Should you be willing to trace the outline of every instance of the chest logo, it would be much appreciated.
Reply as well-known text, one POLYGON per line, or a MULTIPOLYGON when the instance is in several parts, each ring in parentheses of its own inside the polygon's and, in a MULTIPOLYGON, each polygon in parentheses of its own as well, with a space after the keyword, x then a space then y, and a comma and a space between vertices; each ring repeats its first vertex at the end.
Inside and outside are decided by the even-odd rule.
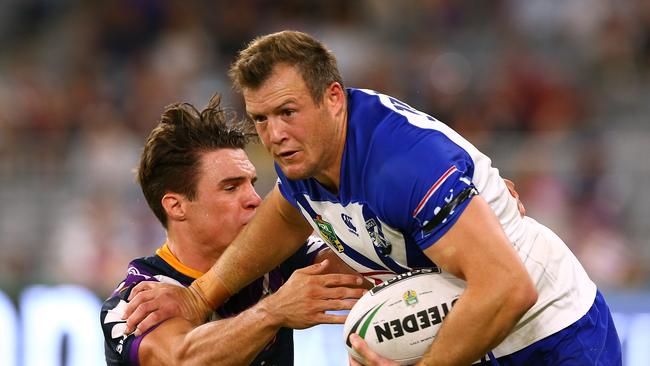
POLYGON ((380 226, 378 224, 372 217, 365 222, 366 229, 374 246, 375 246, 380 254, 386 256, 390 254, 392 249, 391 243, 386 240, 380 226))
POLYGON ((349 232, 350 232, 355 235, 358 236, 357 230, 352 221, 352 217, 342 212, 341 217, 343 221, 347 227, 349 232))
POLYGON ((315 222, 318 228, 322 238, 326 241, 332 246, 336 248, 339 253, 341 253, 345 250, 343 246, 330 223, 322 219, 321 215, 316 215, 315 222))

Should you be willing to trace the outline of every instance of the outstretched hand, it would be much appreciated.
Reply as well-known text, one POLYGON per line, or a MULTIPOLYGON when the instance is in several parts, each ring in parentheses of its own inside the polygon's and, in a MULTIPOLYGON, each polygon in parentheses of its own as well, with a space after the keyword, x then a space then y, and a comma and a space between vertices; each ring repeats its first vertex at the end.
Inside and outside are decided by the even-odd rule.
POLYGON ((286 283, 274 294, 264 299, 261 304, 270 315, 274 317, 281 326, 297 329, 303 329, 318 324, 343 324, 347 315, 333 314, 326 312, 333 310, 349 310, 366 291, 362 288, 363 280, 359 275, 343 274, 323 274, 329 264, 329 259, 325 261, 303 268, 294 272, 286 283))
POLYGON ((364 360, 364 364, 362 364, 350 355, 349 356, 349 360, 350 366, 397 366, 401 365, 397 362, 383 357, 371 350, 367 344, 361 337, 354 333, 350 334, 350 340, 352 347, 364 360))
POLYGON ((133 333, 138 336, 157 324, 173 317, 183 317, 195 325, 201 324, 212 311, 204 301, 190 289, 181 286, 151 281, 143 281, 133 288, 129 297, 129 302, 122 319, 127 319, 125 334, 133 333))

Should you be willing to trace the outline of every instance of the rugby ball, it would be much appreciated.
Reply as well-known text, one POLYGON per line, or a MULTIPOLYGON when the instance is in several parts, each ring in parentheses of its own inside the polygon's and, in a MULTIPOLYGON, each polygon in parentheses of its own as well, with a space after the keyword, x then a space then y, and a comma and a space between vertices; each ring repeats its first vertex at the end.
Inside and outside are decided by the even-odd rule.
POLYGON ((358 300, 348 315, 344 327, 344 338, 349 354, 362 364, 363 358, 352 347, 349 339, 350 333, 356 333, 367 342, 369 347, 383 357, 396 361, 402 365, 416 364, 425 353, 434 339, 446 315, 451 311, 453 306, 465 288, 466 282, 436 268, 414 270, 397 276, 378 284, 358 300))

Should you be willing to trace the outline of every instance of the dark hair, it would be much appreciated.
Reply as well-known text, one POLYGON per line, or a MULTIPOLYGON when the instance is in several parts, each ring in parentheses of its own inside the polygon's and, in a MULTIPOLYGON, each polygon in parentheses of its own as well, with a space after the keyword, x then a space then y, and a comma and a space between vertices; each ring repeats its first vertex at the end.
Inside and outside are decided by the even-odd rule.
POLYGON ((256 89, 269 78, 275 64, 284 63, 296 67, 306 84, 314 101, 320 105, 325 89, 333 82, 338 82, 343 88, 343 82, 338 69, 335 56, 325 45, 308 34, 296 31, 284 31, 255 38, 245 49, 239 52, 237 59, 231 66, 229 74, 237 91, 247 88, 256 89))
POLYGON ((169 192, 182 194, 192 201, 196 195, 197 176, 199 172, 201 154, 224 148, 243 149, 254 134, 244 122, 234 119, 234 114, 228 113, 220 107, 220 96, 216 93, 210 100, 207 107, 200 112, 190 103, 176 103, 166 107, 160 121, 147 138, 141 157, 137 174, 137 179, 149 206, 165 228, 167 228, 167 217, 161 202, 163 195, 169 192))

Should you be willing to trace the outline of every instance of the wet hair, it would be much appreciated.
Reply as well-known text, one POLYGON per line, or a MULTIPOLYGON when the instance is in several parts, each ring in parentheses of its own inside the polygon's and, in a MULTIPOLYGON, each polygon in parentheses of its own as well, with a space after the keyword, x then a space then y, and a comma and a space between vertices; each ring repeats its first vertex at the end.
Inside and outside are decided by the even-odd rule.
POLYGON ((190 103, 176 103, 166 107, 157 126, 152 130, 146 141, 137 171, 137 180, 149 206, 164 227, 167 228, 167 216, 161 202, 163 196, 169 192, 179 193, 191 200, 195 199, 197 182, 200 171, 200 159, 203 153, 226 148, 243 149, 255 134, 246 123, 236 119, 233 113, 226 111, 220 107, 221 95, 215 94, 210 100, 207 107, 200 112, 190 103))

